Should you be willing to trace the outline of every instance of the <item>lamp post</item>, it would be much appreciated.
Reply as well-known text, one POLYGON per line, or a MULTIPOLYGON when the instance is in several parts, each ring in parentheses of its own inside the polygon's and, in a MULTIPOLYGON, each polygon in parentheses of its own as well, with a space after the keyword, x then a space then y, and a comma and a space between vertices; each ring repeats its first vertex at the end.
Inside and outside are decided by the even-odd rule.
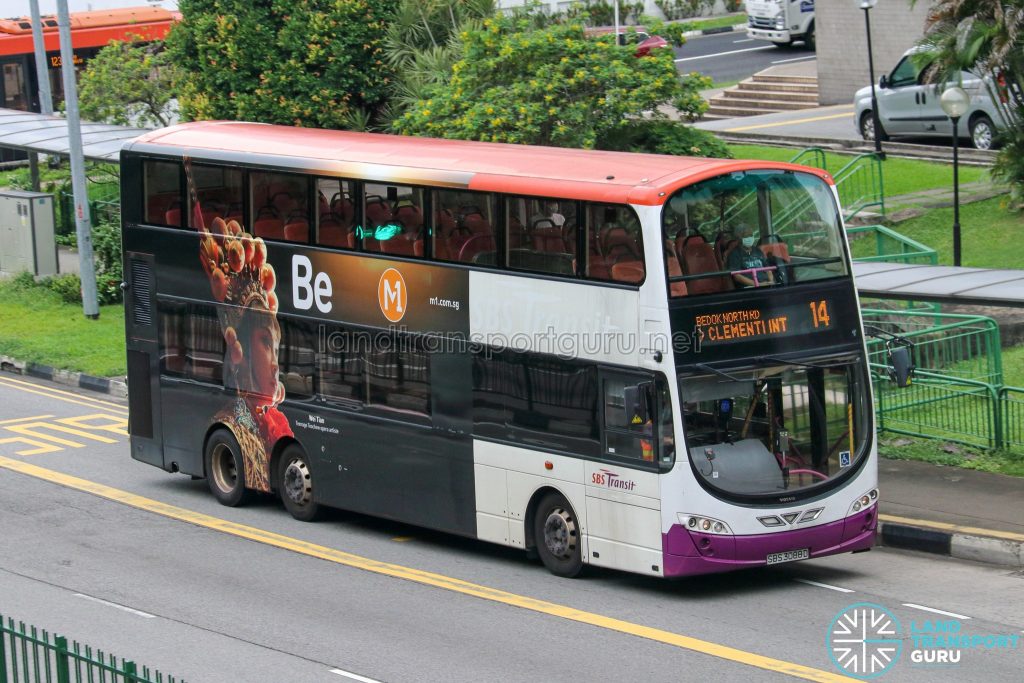
POLYGON ((873 136, 876 154, 884 160, 884 153, 882 149, 880 135, 881 127, 879 119, 875 75, 873 63, 873 53, 871 39, 871 34, 869 13, 872 8, 877 4, 877 0, 859 0, 859 6, 864 12, 866 31, 867 47, 871 88, 872 114, 873 136))
POLYGON ((953 175, 954 197, 953 248, 954 266, 961 266, 961 230, 959 218, 958 138, 958 121, 967 111, 969 104, 969 97, 962 87, 956 86, 951 86, 944 91, 940 99, 940 104, 943 110, 952 122, 953 146, 953 175))

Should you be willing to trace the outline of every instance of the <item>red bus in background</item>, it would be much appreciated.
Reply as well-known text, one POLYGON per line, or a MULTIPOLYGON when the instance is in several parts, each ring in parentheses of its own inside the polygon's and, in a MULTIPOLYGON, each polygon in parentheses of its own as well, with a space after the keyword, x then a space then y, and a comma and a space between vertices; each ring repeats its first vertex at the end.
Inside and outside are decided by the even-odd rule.
MULTIPOLYGON (((181 15, 163 8, 143 6, 139 7, 72 13, 70 17, 75 66, 78 70, 103 47, 112 41, 140 38, 145 41, 162 40, 181 15)), ((0 65, 3 75, 0 85, 0 107, 27 111, 40 112, 31 19, 27 17, 0 19, 0 65)), ((57 19, 55 15, 43 15, 42 20, 47 66, 55 107, 64 100, 57 19)), ((0 161, 9 161, 24 158, 24 153, 10 150, 0 150, 0 161)))

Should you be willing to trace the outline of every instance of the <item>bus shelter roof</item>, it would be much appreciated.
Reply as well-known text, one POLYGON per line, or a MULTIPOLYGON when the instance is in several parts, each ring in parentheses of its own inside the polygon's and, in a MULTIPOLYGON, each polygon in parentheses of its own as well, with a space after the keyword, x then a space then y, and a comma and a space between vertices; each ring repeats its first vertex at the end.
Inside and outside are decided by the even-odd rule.
POLYGON ((1024 307, 1024 270, 1003 270, 931 265, 872 262, 855 262, 853 266, 857 289, 862 297, 993 306, 1024 307))
MULTIPOLYGON (((30 152, 65 156, 69 155, 68 124, 66 118, 10 109, 0 109, 0 146, 18 149, 30 152)), ((126 141, 136 138, 147 131, 143 129, 107 124, 82 121, 81 128, 84 155, 86 159, 103 162, 118 163, 121 148, 126 141)))

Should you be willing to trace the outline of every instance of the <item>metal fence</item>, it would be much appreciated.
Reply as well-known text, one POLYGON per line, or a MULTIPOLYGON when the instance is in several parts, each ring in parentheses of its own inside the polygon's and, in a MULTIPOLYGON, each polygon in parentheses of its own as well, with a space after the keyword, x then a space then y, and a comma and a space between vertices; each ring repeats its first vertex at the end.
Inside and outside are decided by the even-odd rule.
POLYGON ((1001 431, 1001 447, 1011 451, 1024 452, 1024 388, 1003 386, 998 392, 999 416, 1001 431))
POLYGON ((178 683, 175 678, 136 664, 78 643, 19 622, 0 616, 0 683, 178 683))
POLYGON ((870 225, 868 226, 846 227, 847 235, 856 236, 851 239, 851 249, 855 261, 870 262, 893 262, 898 263, 938 265, 937 251, 882 225, 870 225))

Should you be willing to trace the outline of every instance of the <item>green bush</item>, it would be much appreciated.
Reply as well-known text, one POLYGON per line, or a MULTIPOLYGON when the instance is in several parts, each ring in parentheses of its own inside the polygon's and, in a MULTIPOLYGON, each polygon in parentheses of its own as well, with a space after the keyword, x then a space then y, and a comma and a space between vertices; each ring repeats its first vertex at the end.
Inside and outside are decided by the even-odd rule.
POLYGON ((32 273, 28 271, 21 271, 14 276, 10 281, 10 285, 14 288, 20 291, 30 290, 38 285, 32 273))
POLYGON ((81 289, 81 281, 79 275, 75 273, 67 273, 43 279, 40 283, 48 289, 58 294, 65 303, 79 304, 82 302, 81 289))
POLYGON ((642 120, 635 122, 627 128, 617 142, 615 150, 684 156, 690 156, 724 158, 731 158, 732 154, 726 144, 719 139, 711 132, 700 130, 676 121, 654 120, 642 120))

